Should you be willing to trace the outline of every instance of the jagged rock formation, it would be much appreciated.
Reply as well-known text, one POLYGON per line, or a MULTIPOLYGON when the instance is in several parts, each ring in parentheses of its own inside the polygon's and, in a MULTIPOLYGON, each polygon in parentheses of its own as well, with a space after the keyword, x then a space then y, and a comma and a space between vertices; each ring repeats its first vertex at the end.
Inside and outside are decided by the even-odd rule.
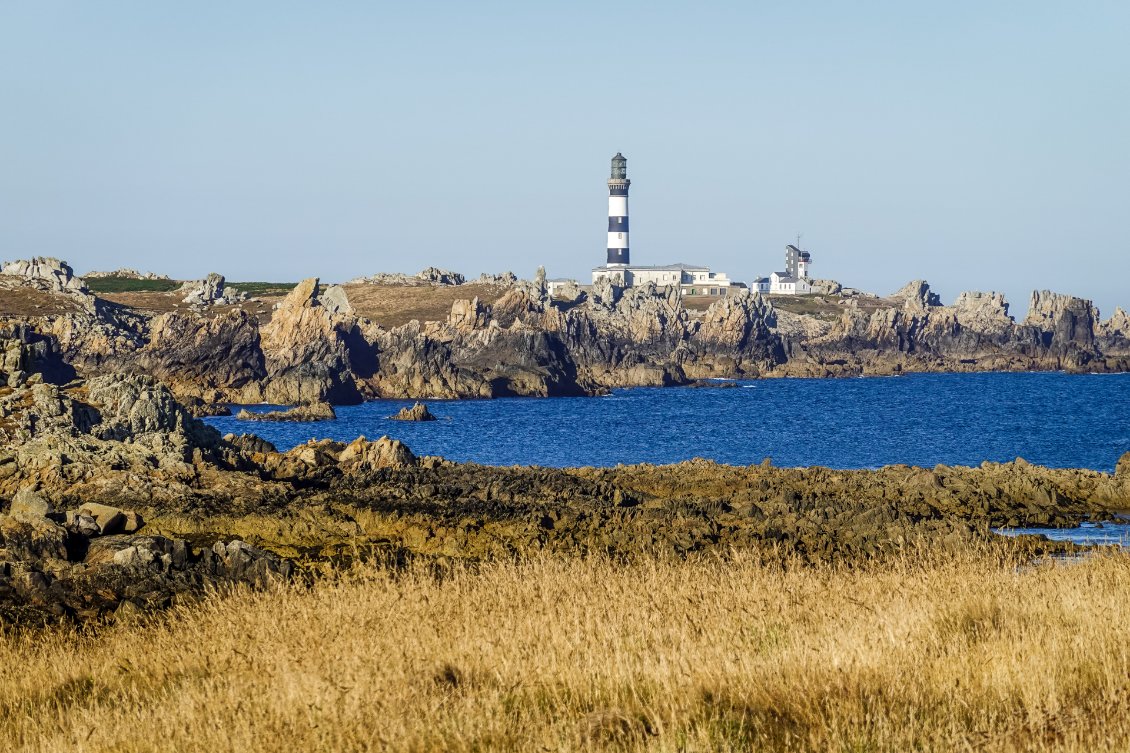
POLYGON ((365 283, 393 285, 461 285, 465 283, 465 278, 462 274, 435 267, 428 267, 413 276, 400 273, 383 273, 351 280, 349 284, 358 284, 365 283))
POLYGON ((914 281, 899 292, 901 306, 865 311, 851 306, 844 309, 841 319, 819 333, 794 326, 784 337, 787 359, 774 373, 813 376, 848 374, 888 374, 908 371, 1015 370, 1060 369, 1072 371, 1125 368, 1120 361, 1106 362, 1096 345, 1097 313, 1090 301, 1048 292, 1033 294, 1029 315, 1019 325, 1008 313, 1008 304, 999 293, 963 292, 952 306, 942 306, 924 281, 914 281))
POLYGON ((931 307, 941 305, 940 297, 931 291, 927 282, 923 280, 915 280, 904 286, 890 296, 890 300, 903 303, 905 308, 916 310, 921 310, 931 307))
POLYGON ((187 294, 183 299, 184 303, 199 306, 205 306, 236 303, 247 299, 246 295, 235 289, 226 287, 225 277, 217 273, 210 273, 204 279, 185 283, 178 292, 187 294))
POLYGON ((508 271, 496 274, 481 273, 477 281, 484 284, 508 286, 518 282, 517 276, 513 272, 508 271))
POLYGON ((75 276, 72 269, 66 262, 50 257, 35 257, 29 260, 18 260, 4 263, 0 268, 0 275, 17 278, 25 282, 43 287, 51 292, 85 294, 89 292, 82 278, 75 276))
POLYGON ((0 325, 0 387, 19 388, 32 378, 60 383, 74 379, 75 370, 64 362, 55 340, 37 333, 25 324, 0 325))
MULTIPOLYGON (((1018 324, 1001 293, 963 292, 952 305, 943 305, 924 281, 913 281, 887 301, 843 291, 835 300, 814 299, 822 308, 819 316, 779 311, 759 296, 746 294, 720 299, 703 312, 688 311, 676 291, 650 286, 627 289, 610 276, 573 297, 551 300, 543 273, 534 280, 512 283, 492 305, 476 298, 454 301, 446 317, 386 329, 357 315, 342 287, 320 288, 316 279, 303 281, 266 317, 238 307, 196 306, 189 310, 145 314, 101 301, 89 308, 22 320, 81 373, 146 373, 163 380, 198 413, 214 403, 352 403, 376 397, 429 399, 521 395, 536 396, 596 394, 611 387, 682 384, 698 379, 784 375, 825 376, 929 371, 1058 369, 1080 371, 1130 370, 1130 317, 1120 310, 1105 323, 1089 301, 1046 292, 1034 294, 1029 315, 1018 324)), ((442 270, 411 278, 423 286, 448 280, 442 270)), ((222 278, 207 285, 201 300, 217 294, 222 278)))

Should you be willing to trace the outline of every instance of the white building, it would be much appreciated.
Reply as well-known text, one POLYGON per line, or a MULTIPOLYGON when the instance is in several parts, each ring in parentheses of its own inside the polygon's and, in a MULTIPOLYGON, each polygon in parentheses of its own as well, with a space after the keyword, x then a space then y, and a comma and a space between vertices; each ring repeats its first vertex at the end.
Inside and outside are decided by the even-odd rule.
POLYGON ((683 295, 726 296, 745 286, 729 279, 725 273, 716 273, 705 267, 680 263, 671 265, 653 266, 644 266, 622 265, 593 268, 593 282, 605 277, 614 277, 618 279, 618 284, 624 287, 637 287, 653 283, 658 287, 677 287, 683 295))
POLYGON ((727 274, 711 272, 707 267, 684 264, 675 264, 663 266, 634 266, 630 264, 628 206, 628 194, 630 183, 626 173, 626 159, 619 152, 611 159, 611 175, 608 181, 609 197, 607 260, 606 265, 592 269, 592 283, 604 278, 613 277, 624 287, 642 286, 651 283, 661 287, 676 287, 685 295, 725 296, 746 285, 729 280, 727 274))
POLYGON ((797 246, 789 244, 786 248, 786 270, 782 272, 774 272, 767 278, 759 278, 754 283, 754 290, 762 294, 781 295, 800 295, 812 293, 812 287, 809 281, 809 269, 811 262, 811 256, 809 252, 800 250, 797 246))

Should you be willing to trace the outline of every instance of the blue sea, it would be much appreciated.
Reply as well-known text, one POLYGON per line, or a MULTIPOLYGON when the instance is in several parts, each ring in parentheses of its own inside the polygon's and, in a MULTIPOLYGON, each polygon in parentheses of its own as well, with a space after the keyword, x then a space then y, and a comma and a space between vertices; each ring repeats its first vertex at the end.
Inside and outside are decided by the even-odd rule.
POLYGON ((670 463, 697 457, 738 465, 758 463, 768 456, 778 466, 819 465, 842 469, 871 468, 897 463, 930 466, 937 464, 977 465, 986 460, 1003 462, 1022 457, 1035 464, 1111 471, 1122 454, 1130 450, 1130 375, 1072 375, 1057 373, 985 373, 981 374, 931 374, 843 379, 770 379, 741 382, 737 388, 638 388, 617 390, 605 397, 444 401, 425 401, 440 420, 426 423, 397 422, 386 418, 413 401, 385 400, 338 408, 338 420, 306 423, 252 423, 225 416, 206 420, 223 433, 257 433, 284 451, 311 438, 350 439, 388 435, 403 441, 417 454, 496 465, 599 466, 639 463, 670 463))

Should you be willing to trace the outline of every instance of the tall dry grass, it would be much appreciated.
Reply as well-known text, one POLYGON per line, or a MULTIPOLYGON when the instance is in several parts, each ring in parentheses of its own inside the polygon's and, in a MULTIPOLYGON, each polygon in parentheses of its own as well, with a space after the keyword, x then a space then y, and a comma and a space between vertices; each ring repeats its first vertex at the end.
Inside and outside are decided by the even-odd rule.
POLYGON ((872 751, 945 750, 1129 750, 1130 740, 1130 556, 1115 554, 1072 565, 1021 567, 984 552, 955 559, 923 555, 852 568, 765 565, 748 556, 686 562, 547 559, 453 570, 438 578, 427 569, 357 572, 271 593, 237 593, 166 614, 81 634, 65 628, 0 636, 0 749, 48 751, 522 751, 590 749, 872 751))

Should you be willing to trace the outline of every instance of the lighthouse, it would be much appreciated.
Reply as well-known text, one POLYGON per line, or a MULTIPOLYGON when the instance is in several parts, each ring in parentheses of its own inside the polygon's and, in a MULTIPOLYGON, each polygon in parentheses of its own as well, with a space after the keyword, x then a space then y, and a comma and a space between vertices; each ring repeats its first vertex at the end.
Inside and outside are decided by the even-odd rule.
POLYGON ((630 183, 626 174, 626 159, 618 152, 611 160, 611 174, 608 181, 609 195, 607 261, 607 267, 621 267, 629 265, 629 245, 628 194, 630 183))

